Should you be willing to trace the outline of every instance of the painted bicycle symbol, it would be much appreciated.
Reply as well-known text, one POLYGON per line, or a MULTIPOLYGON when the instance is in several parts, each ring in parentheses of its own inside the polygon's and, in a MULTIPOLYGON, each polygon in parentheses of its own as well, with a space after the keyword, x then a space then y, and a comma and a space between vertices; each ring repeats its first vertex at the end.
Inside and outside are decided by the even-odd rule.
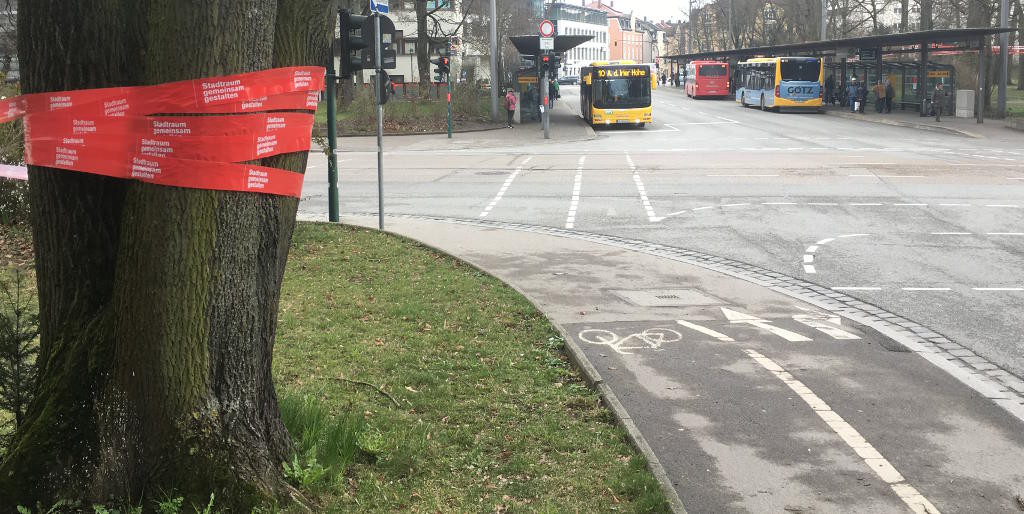
POLYGON ((578 335, 578 339, 589 344, 608 346, 620 354, 632 354, 631 350, 660 350, 663 344, 682 340, 682 335, 677 331, 665 328, 651 328, 638 333, 634 333, 620 338, 618 334, 608 330, 600 329, 588 329, 581 331, 578 335))

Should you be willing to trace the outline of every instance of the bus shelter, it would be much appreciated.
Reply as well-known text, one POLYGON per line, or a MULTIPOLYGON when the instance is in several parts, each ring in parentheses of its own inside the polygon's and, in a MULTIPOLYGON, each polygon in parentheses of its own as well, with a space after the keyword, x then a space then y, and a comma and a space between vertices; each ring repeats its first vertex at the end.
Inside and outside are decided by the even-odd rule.
MULTIPOLYGON (((869 87, 879 81, 889 80, 893 85, 896 93, 893 103, 901 109, 920 109, 921 101, 918 95, 919 79, 922 75, 921 64, 916 61, 883 61, 880 69, 875 62, 854 61, 845 63, 845 70, 841 62, 832 61, 825 64, 825 77, 832 75, 837 92, 842 91, 849 82, 850 78, 855 77, 869 87)), ((927 70, 923 75, 925 79, 923 91, 929 92, 934 88, 936 83, 941 82, 946 91, 956 91, 956 73, 954 65, 929 62, 927 70)), ((943 106, 943 112, 953 112, 954 96, 949 96, 943 106)), ((930 96, 926 93, 924 98, 925 112, 929 111, 930 96)))
POLYGON ((933 85, 939 79, 945 84, 954 84, 955 76, 950 66, 932 61, 930 57, 933 53, 955 51, 978 51, 977 85, 975 110, 977 122, 982 124, 984 117, 984 94, 986 85, 985 54, 988 39, 994 35, 1017 30, 1010 28, 967 28, 963 29, 944 29, 860 37, 727 50, 698 52, 664 57, 679 71, 688 61, 711 59, 727 60, 733 63, 755 57, 794 56, 817 56, 832 60, 831 66, 838 66, 837 87, 847 82, 851 72, 867 73, 869 77, 880 77, 887 71, 899 70, 899 88, 901 107, 914 107, 924 116, 928 114, 929 89, 917 85, 933 85), (908 56, 912 61, 903 61, 908 56))

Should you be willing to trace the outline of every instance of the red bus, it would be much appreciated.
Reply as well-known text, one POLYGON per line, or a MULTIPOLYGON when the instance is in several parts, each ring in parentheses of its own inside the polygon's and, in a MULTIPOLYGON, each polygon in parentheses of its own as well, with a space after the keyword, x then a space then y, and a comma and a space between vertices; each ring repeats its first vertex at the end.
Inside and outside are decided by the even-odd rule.
POLYGON ((693 98, 704 97, 724 97, 731 96, 729 84, 729 66, 727 62, 711 61, 692 61, 686 65, 685 86, 686 95, 693 98))

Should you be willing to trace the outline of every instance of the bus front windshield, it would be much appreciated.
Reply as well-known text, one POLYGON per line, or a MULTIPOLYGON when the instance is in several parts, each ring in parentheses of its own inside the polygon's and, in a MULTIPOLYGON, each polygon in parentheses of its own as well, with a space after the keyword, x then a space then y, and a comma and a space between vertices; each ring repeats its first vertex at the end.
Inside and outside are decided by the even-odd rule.
POLYGON ((595 108, 606 109, 641 108, 651 106, 651 85, 649 77, 643 77, 595 79, 593 87, 593 104, 595 108))
POLYGON ((810 81, 815 82, 819 80, 821 66, 819 60, 791 60, 783 59, 781 63, 781 80, 786 81, 810 81))

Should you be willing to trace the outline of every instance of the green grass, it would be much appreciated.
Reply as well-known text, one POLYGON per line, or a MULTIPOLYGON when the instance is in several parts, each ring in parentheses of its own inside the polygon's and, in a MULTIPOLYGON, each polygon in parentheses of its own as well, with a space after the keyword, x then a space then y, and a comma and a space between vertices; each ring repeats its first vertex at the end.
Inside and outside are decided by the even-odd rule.
POLYGON ((514 290, 475 269, 406 240, 369 230, 319 224, 298 224, 282 291, 274 370, 286 420, 300 451, 316 458, 316 465, 334 468, 311 491, 324 512, 392 512, 396 511, 491 512, 504 509, 546 512, 658 512, 668 510, 658 485, 592 390, 586 387, 564 356, 561 339, 546 319, 514 290))
POLYGON ((1007 113, 1008 117, 1024 117, 1024 90, 1018 90, 1015 85, 1007 87, 1007 113))
MULTIPOLYGON (((443 88, 438 99, 433 93, 426 99, 407 98, 400 94, 393 97, 384 107, 384 128, 386 133, 415 133, 443 131, 447 129, 447 114, 448 106, 443 88)), ((377 127, 376 108, 370 89, 356 91, 356 97, 348 107, 338 106, 337 118, 340 134, 364 134, 375 133, 377 127)), ((456 129, 475 124, 490 124, 490 100, 487 94, 463 85, 453 87, 453 125, 456 129)), ((326 126, 326 102, 321 102, 315 114, 315 122, 317 126, 326 126)))

